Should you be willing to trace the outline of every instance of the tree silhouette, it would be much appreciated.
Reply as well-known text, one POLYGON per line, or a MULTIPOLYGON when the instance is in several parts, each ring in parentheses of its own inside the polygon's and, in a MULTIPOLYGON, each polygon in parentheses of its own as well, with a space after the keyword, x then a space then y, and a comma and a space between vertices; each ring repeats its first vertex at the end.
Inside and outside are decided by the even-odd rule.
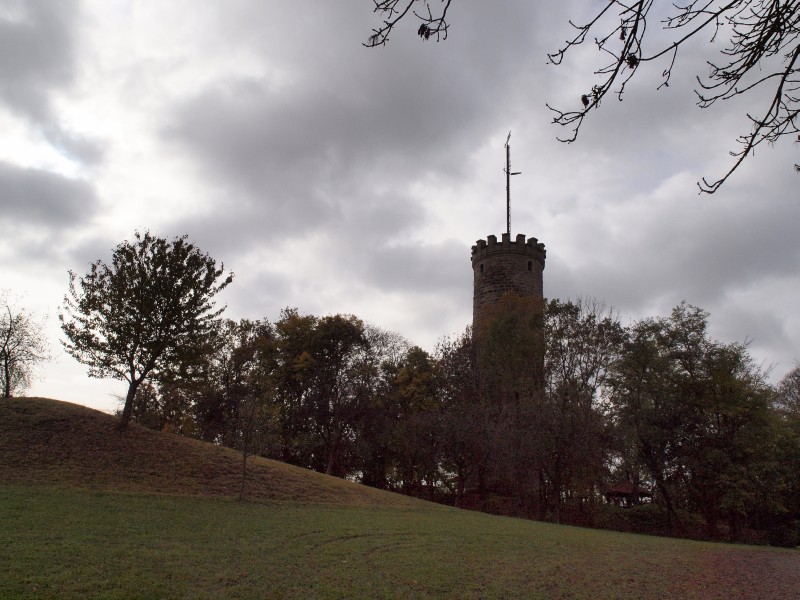
POLYGON ((5 398, 11 397, 13 393, 26 389, 30 384, 36 364, 49 360, 48 347, 41 323, 25 310, 14 307, 8 297, 8 292, 2 291, 0 295, 0 394, 5 398))
POLYGON ((130 420, 137 388, 147 379, 169 377, 190 377, 209 340, 223 308, 215 310, 212 298, 232 281, 232 273, 219 282, 224 267, 217 268, 214 260, 187 241, 186 236, 176 238, 171 242, 149 234, 136 232, 134 242, 124 241, 114 250, 110 266, 99 260, 91 264, 89 273, 80 279, 71 270, 69 292, 64 299, 64 311, 58 315, 67 339, 62 345, 76 360, 88 366, 90 377, 111 377, 128 381, 129 385, 119 427, 124 429, 130 420))

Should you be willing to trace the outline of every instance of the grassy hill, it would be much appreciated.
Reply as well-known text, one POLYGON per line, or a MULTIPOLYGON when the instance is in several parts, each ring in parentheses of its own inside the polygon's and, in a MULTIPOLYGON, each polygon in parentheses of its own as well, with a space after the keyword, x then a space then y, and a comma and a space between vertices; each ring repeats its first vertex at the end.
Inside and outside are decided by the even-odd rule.
POLYGON ((648 537, 550 525, 450 509, 382 492, 266 460, 254 460, 248 494, 258 502, 236 503, 240 455, 230 450, 134 426, 124 434, 115 430, 112 417, 86 408, 46 399, 0 400, 0 598, 637 598, 797 598, 800 587, 800 552, 648 537))
MULTIPOLYGON (((0 401, 0 482, 21 485, 53 485, 117 491, 236 498, 239 492, 241 468, 241 454, 233 450, 173 434, 154 431, 134 424, 124 431, 117 431, 115 417, 83 406, 42 398, 14 398, 0 401)), ((249 457, 248 462, 247 499, 322 503, 346 506, 375 506, 398 507, 419 504, 414 500, 400 495, 387 493, 260 457, 249 457)))

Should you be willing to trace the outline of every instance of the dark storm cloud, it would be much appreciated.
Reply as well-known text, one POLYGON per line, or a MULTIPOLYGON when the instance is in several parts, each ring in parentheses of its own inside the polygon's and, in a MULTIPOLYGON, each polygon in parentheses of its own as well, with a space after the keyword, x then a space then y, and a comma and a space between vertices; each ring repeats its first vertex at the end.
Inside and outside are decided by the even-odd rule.
POLYGON ((54 230, 78 225, 88 221, 98 208, 98 199, 92 186, 85 181, 69 178, 50 172, 38 169, 23 168, 0 161, 0 200, 2 200, 2 211, 0 217, 8 226, 36 226, 54 230))
MULTIPOLYGON (((303 18, 303 41, 285 28, 277 5, 237 4, 223 15, 214 30, 228 49, 241 42, 257 48, 267 74, 275 67, 283 76, 228 76, 175 102, 163 127, 163 138, 195 162, 199 176, 216 190, 213 214, 175 225, 200 240, 208 240, 214 256, 235 256, 237 251, 291 244, 300 252, 301 239, 319 236, 326 241, 308 268, 321 270, 315 288, 324 287, 330 275, 376 293, 400 294, 419 298, 427 308, 405 318, 423 328, 446 334, 453 326, 445 322, 470 302, 469 242, 460 245, 439 237, 428 204, 436 201, 440 191, 472 179, 470 154, 500 127, 506 127, 511 75, 520 63, 507 52, 508 40, 499 35, 490 41, 491 28, 519 27, 517 18, 487 19, 481 31, 469 25, 490 9, 481 7, 476 15, 466 11, 457 35, 442 45, 423 44, 415 35, 399 38, 389 48, 369 50, 360 45, 373 25, 369 11, 346 11, 333 4, 320 5, 303 18), (433 239, 411 244, 421 230, 431 231, 433 239)), ((308 301, 307 296, 284 284, 265 292, 273 268, 286 269, 287 265, 264 264, 258 280, 236 282, 249 298, 235 301, 232 306, 279 306, 291 301, 308 301)), ((318 274, 294 271, 292 277, 300 287, 318 274)), ((303 307, 307 310, 330 311, 329 305, 303 307)))
MULTIPOLYGON (((197 159, 206 173, 218 184, 230 189, 237 206, 263 213, 268 227, 303 231, 329 221, 338 213, 356 210, 365 203, 374 206, 382 186, 397 189, 433 170, 457 170, 462 167, 448 147, 458 135, 458 128, 425 115, 419 98, 408 98, 409 115, 398 114, 382 101, 368 98, 342 98, 333 91, 317 84, 295 90, 275 92, 255 81, 227 81, 192 99, 174 112, 177 118, 166 134, 197 159), (424 139, 428 135, 436 136, 442 144, 440 152, 424 139)), ((395 89, 397 98, 403 106, 402 89, 395 89)))
POLYGON ((71 269, 80 274, 85 272, 91 263, 98 261, 110 262, 116 246, 124 241, 131 241, 133 235, 127 236, 125 240, 113 237, 107 232, 102 231, 91 236, 79 239, 68 246, 65 252, 65 269, 71 269))
POLYGON ((165 127, 165 136, 197 161, 199 173, 226 191, 229 206, 238 213, 241 243, 256 221, 269 230, 301 234, 330 223, 350 233, 356 221, 362 231, 387 228, 385 216, 390 213, 396 236, 408 228, 423 224, 428 217, 411 198, 409 187, 434 172, 445 184, 469 177, 467 156, 493 130, 506 76, 512 67, 500 37, 491 43, 475 44, 480 33, 466 23, 481 16, 465 12, 463 25, 446 45, 422 44, 415 36, 401 37, 389 48, 369 50, 361 46, 373 23, 369 11, 346 11, 333 5, 315 8, 302 23, 305 38, 314 42, 283 44, 281 38, 291 34, 281 24, 280 3, 267 7, 238 3, 222 17, 217 34, 229 40, 244 40, 260 48, 264 63, 288 73, 287 82, 273 82, 268 78, 231 78, 219 81, 175 105, 165 127))
POLYGON ((102 157, 103 149, 99 143, 66 130, 59 124, 52 108, 52 94, 71 85, 77 73, 76 32, 80 7, 77 0, 28 0, 17 2, 5 1, 0 4, 0 102, 36 126, 46 140, 64 155, 89 164, 97 163, 102 157))

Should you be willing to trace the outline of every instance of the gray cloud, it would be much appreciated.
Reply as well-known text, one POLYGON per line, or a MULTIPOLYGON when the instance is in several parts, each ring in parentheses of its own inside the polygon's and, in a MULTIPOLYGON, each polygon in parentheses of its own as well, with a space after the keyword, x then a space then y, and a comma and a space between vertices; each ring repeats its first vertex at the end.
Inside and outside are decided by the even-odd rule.
MULTIPOLYGON (((361 40, 364 21, 360 12, 355 27, 338 8, 321 9, 304 22, 303 31, 316 43, 282 50, 282 34, 270 35, 281 14, 247 5, 247 10, 229 11, 216 35, 228 35, 228 27, 292 75, 281 85, 256 77, 223 79, 175 104, 163 131, 166 138, 194 158, 202 175, 230 190, 212 228, 240 248, 259 243, 264 233, 294 237, 324 230, 331 239, 332 254, 319 259, 343 275, 386 292, 436 293, 441 298, 466 292, 459 303, 469 305, 470 270, 455 242, 427 246, 410 243, 403 237, 434 224, 427 208, 414 200, 410 188, 434 172, 441 187, 458 186, 473 178, 469 154, 513 120, 523 119, 514 139, 527 173, 554 192, 531 206, 517 207, 515 222, 547 243, 550 254, 544 282, 549 295, 601 297, 633 315, 683 298, 713 310, 721 306, 728 294, 763 278, 794 273, 798 250, 789 230, 798 211, 771 196, 787 186, 786 174, 771 169, 772 190, 758 190, 769 210, 752 201, 746 170, 714 199, 696 198, 695 178, 725 172, 730 133, 739 116, 727 111, 699 111, 694 105, 692 68, 707 50, 701 43, 685 52, 668 89, 658 90, 661 66, 631 83, 624 103, 609 100, 587 122, 576 145, 566 148, 552 142, 563 131, 547 126, 546 102, 578 102, 582 84, 591 80, 585 57, 558 68, 543 68, 544 53, 559 44, 554 25, 568 29, 566 18, 529 7, 472 7, 454 12, 450 40, 438 45, 421 43, 410 31, 398 32, 387 49, 366 50, 350 43, 333 43, 334 32, 348 41, 361 40), (559 230, 547 230, 547 213, 566 217, 559 230), (710 164, 707 156, 717 152, 720 159, 710 164)), ((499 231, 464 232, 466 253, 473 238, 499 231)), ((212 224, 193 224, 211 235, 212 224)))
POLYGON ((364 276, 380 288, 387 290, 400 290, 412 293, 421 293, 450 295, 468 290, 471 283, 469 261, 469 247, 464 243, 451 240, 427 245, 407 245, 388 247, 380 247, 364 253, 364 276), (454 268, 455 264, 463 268, 454 268))
MULTIPOLYGON (((620 298, 624 304, 635 306, 648 297, 679 294, 696 303, 716 303, 728 294, 760 280, 775 277, 793 277, 800 262, 800 247, 797 243, 795 223, 800 222, 800 208, 793 199, 765 196, 749 198, 750 187, 732 184, 730 196, 698 199, 692 196, 672 197, 644 215, 637 212, 630 218, 626 217, 624 207, 612 210, 610 220, 618 219, 617 228, 623 232, 615 236, 601 218, 595 222, 593 234, 570 242, 566 257, 554 258, 557 268, 570 274, 561 278, 566 288, 590 284, 603 293, 620 298), (578 257, 571 266, 569 257, 578 257)), ((635 201, 653 203, 652 199, 641 197, 635 201)), ((786 171, 783 178, 794 177, 786 171)))
MULTIPOLYGON (((120 232, 81 227, 97 207, 93 189, 115 192, 115 205, 103 205, 109 211, 164 194, 164 214, 136 214, 166 236, 184 234, 238 275, 223 295, 231 318, 274 318, 286 304, 317 314, 352 312, 430 349, 438 336, 462 330, 470 318, 472 276, 468 251, 475 240, 504 230, 503 140, 511 128, 514 168, 524 173, 513 181, 512 229, 543 240, 549 253, 543 281, 547 297, 597 296, 620 311, 623 320, 665 314, 682 299, 710 310, 714 333, 725 341, 755 338, 753 348, 769 361, 792 360, 800 247, 793 230, 800 214, 792 144, 758 151, 715 197, 696 196, 696 179, 724 174, 749 107, 741 104, 704 112, 694 107, 693 74, 709 52, 705 39, 681 55, 669 88, 656 91, 664 65, 646 64, 621 103, 610 97, 586 123, 576 144, 559 144, 545 103, 577 108, 601 56, 590 44, 559 67, 546 66, 546 54, 570 35, 569 17, 579 22, 594 9, 577 0, 542 7, 532 2, 453 3, 449 40, 440 44, 420 41, 410 21, 385 48, 367 49, 361 45, 379 18, 366 4, 323 3, 301 9, 295 0, 232 0, 223 7, 178 0, 167 7, 152 2, 140 10, 108 9, 97 20, 109 28, 137 19, 137 37, 122 35, 94 72, 114 77, 97 98, 82 88, 93 104, 124 121, 107 123, 111 136, 148 175, 130 198, 123 183, 138 181, 117 158, 126 152, 107 154, 108 168, 88 170, 95 184, 0 164, 0 184, 38 202, 4 202, 4 212, 44 232, 21 245, 18 251, 47 257, 47 234, 68 226, 74 240, 60 240, 60 260, 80 273, 92 260, 109 258, 120 232), (180 33, 162 44, 163 23, 185 13, 180 33), (194 179, 185 189, 175 172, 194 179)), ((31 123, 62 153, 87 163, 104 159, 95 142, 65 131, 59 105, 77 100, 67 94, 89 59, 83 52, 104 49, 87 15, 94 0, 18 3, 27 18, 0 20, 0 101, 31 123), (77 31, 90 35, 94 44, 81 44, 77 31)), ((112 223, 117 213, 103 213, 99 222, 112 223)))
POLYGON ((52 106, 52 94, 73 84, 77 71, 76 34, 80 13, 79 0, 26 0, 22 2, 6 2, 5 10, 0 11, 0 102, 36 126, 46 140, 62 154, 88 164, 96 164, 102 159, 104 151, 102 144, 64 128, 58 121, 52 106))
POLYGON ((19 167, 8 163, 0 162, 0 197, 3 207, 0 217, 8 226, 35 226, 55 230, 61 228, 73 227, 88 221, 98 208, 98 199, 91 184, 82 180, 72 179, 44 170, 19 167))
POLYGON ((92 166, 100 164, 104 159, 106 152, 106 146, 102 141, 63 129, 59 124, 52 122, 42 125, 42 133, 45 139, 61 154, 71 160, 92 166))
POLYGON ((77 6, 74 0, 53 3, 43 0, 31 0, 25 2, 9 3, 4 18, 0 18, 0 98, 17 111, 38 120, 48 120, 50 116, 48 92, 53 89, 70 83, 74 75, 74 41, 72 33, 77 6))
MULTIPOLYGON (((374 206, 376 189, 389 189, 398 200, 392 210, 409 201, 405 186, 434 172, 445 184, 469 177, 467 155, 495 131, 496 109, 510 83, 507 75, 517 66, 502 44, 478 44, 482 35, 492 35, 485 26, 482 32, 466 24, 501 9, 465 11, 463 24, 446 45, 420 44, 414 36, 397 38, 397 43, 386 49, 367 50, 360 45, 372 23, 369 11, 345 11, 335 6, 317 7, 302 23, 304 39, 315 39, 313 44, 296 43, 296 32, 285 29, 280 8, 238 4, 225 14, 216 35, 253 44, 262 49, 266 63, 288 73, 288 83, 274 82, 268 77, 240 77, 217 82, 176 103, 165 124, 164 136, 197 160, 200 175, 229 187, 237 207, 261 216, 266 227, 303 232, 337 220, 337 214, 350 219, 364 206, 374 206)), ((506 15, 506 23, 519 21, 506 15)), ((486 24, 496 23, 497 13, 486 24)))

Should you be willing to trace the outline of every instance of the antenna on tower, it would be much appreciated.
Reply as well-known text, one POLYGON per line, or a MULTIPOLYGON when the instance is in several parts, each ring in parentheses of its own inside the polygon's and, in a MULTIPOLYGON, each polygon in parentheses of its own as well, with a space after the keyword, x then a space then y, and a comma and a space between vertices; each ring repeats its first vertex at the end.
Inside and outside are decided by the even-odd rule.
POLYGON ((505 144, 506 154, 506 167, 504 171, 506 174, 507 218, 507 233, 510 239, 511 232, 510 221, 510 176, 521 174, 521 172, 511 172, 510 153, 510 142, 511 132, 510 130, 505 144))

